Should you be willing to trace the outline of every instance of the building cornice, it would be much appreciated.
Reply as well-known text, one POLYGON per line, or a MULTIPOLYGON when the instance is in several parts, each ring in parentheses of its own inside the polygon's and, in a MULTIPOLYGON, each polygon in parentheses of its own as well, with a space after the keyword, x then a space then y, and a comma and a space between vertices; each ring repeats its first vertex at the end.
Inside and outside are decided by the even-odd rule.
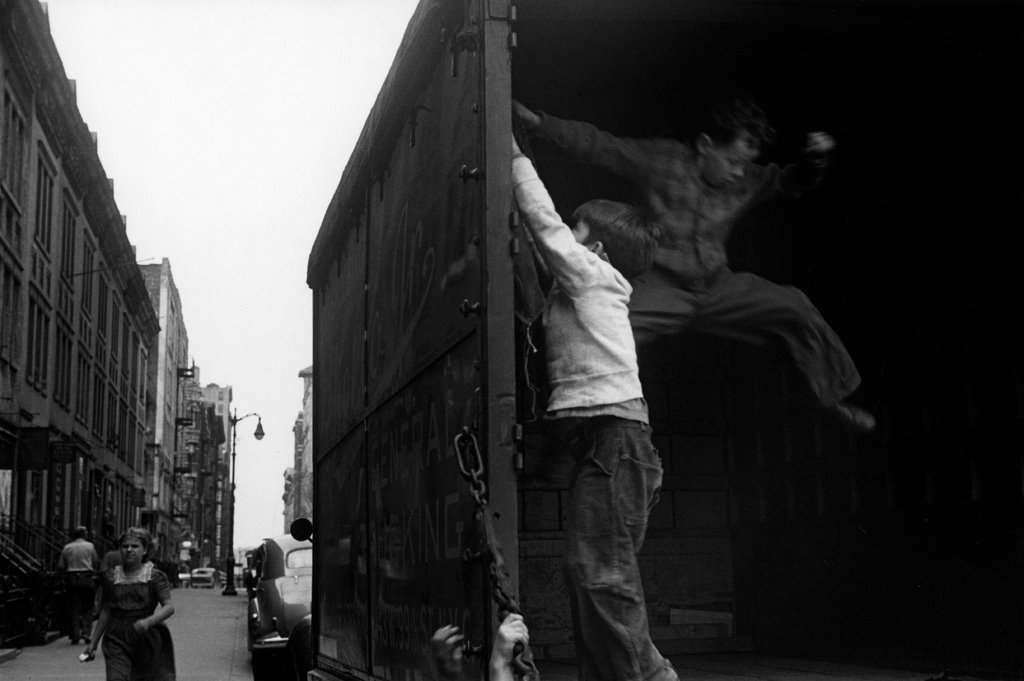
POLYGON ((126 233, 125 224, 114 198, 113 189, 98 155, 94 137, 81 117, 72 83, 67 77, 49 28, 49 22, 42 5, 35 0, 0 0, 0 26, 4 44, 9 45, 8 61, 17 80, 35 102, 35 115, 52 151, 59 159, 69 184, 82 201, 84 215, 98 241, 98 247, 124 297, 126 304, 138 321, 146 343, 159 332, 159 323, 148 297, 144 281, 137 267, 121 267, 122 263, 134 263, 136 255, 126 233))

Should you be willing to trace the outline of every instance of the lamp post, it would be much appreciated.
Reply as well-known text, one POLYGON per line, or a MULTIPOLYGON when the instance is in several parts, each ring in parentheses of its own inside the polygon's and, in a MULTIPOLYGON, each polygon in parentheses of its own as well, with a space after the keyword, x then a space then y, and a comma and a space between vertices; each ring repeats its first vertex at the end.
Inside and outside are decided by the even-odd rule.
POLYGON ((238 418, 236 409, 234 413, 229 419, 232 433, 231 450, 230 493, 230 501, 228 519, 228 533, 226 563, 226 573, 225 586, 222 595, 234 597, 237 593, 234 582, 234 555, 233 548, 234 526, 235 490, 235 466, 237 425, 240 421, 253 416, 257 416, 258 422, 253 434, 254 438, 258 441, 263 439, 264 433, 260 414, 253 412, 238 418))

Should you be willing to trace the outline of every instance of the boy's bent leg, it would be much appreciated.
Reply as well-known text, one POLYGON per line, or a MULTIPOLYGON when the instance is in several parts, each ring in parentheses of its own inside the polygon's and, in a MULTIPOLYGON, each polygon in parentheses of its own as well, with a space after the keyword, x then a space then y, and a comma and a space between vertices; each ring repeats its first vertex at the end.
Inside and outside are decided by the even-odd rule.
POLYGON ((784 343, 797 368, 805 377, 812 392, 823 406, 831 408, 857 389, 861 376, 839 337, 804 293, 794 287, 778 285, 752 274, 724 271, 701 301, 702 305, 694 324, 694 330, 737 339, 755 344, 776 341, 784 343))
POLYGON ((662 477, 661 462, 650 443, 650 430, 635 425, 603 428, 584 437, 583 455, 578 462, 572 485, 567 538, 568 542, 565 572, 570 596, 581 679, 608 681, 671 681, 678 678, 668 661, 661 656, 651 640, 643 591, 636 556, 643 542, 649 511, 657 499, 662 477))
POLYGON ((686 329, 694 315, 696 296, 691 292, 673 284, 661 276, 649 270, 632 282, 633 288, 629 305, 629 317, 635 341, 638 348, 661 338, 678 334, 686 329))

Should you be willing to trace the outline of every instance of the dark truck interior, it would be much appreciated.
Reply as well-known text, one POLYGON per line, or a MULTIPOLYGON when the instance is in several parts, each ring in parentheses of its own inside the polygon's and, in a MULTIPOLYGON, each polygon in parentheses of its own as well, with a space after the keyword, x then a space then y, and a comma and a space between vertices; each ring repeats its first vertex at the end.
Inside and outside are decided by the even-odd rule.
MULTIPOLYGON (((512 95, 529 106, 563 118, 588 121, 621 137, 688 136, 701 101, 720 86, 743 85, 767 106, 779 137, 762 158, 783 163, 794 160, 808 130, 828 130, 839 143, 823 186, 795 202, 773 202, 741 222, 729 242, 731 266, 804 291, 840 335, 864 378, 853 399, 879 417, 877 432, 857 438, 808 410, 803 387, 783 353, 694 335, 666 339, 639 359, 666 475, 662 499, 653 514, 642 562, 655 639, 666 654, 737 650, 915 668, 1010 672, 1022 669, 1022 424, 1024 400, 1021 276, 1021 4, 1016 2, 807 1, 520 1, 517 10, 512 95)), ((567 481, 536 423, 531 423, 520 485, 520 581, 533 646, 541 658, 571 657, 571 624, 560 572, 567 481)), ((533 141, 536 164, 563 215, 590 198, 632 199, 629 182, 570 160, 548 143, 533 141)), ((536 407, 524 373, 520 378, 521 413, 525 422, 543 411, 543 386, 536 407)))

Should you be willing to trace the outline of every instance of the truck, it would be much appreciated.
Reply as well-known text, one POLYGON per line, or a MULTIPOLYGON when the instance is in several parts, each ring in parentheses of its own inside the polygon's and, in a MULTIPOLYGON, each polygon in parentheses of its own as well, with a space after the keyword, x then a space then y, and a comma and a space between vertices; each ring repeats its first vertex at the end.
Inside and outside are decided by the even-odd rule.
MULTIPOLYGON (((742 83, 765 100, 780 135, 764 160, 791 162, 808 130, 830 130, 839 146, 825 184, 798 202, 772 204, 743 218, 729 244, 732 265, 803 289, 839 331, 865 377, 857 398, 880 417, 878 433, 859 439, 809 409, 793 369, 777 349, 691 334, 660 340, 638 358, 666 478, 641 560, 653 636, 664 654, 698 667, 703 653, 751 653, 935 670, 1020 671, 1022 497, 1019 425, 1023 417, 1019 250, 995 225, 1021 225, 1020 188, 1020 6, 1010 2, 897 2, 878 0, 422 0, 414 14, 311 247, 307 273, 313 307, 313 672, 315 680, 425 678, 430 634, 451 623, 466 634, 464 678, 483 678, 498 611, 512 606, 524 612, 542 676, 572 668, 573 629, 560 573, 571 462, 561 457, 544 429, 543 339, 537 322, 544 276, 536 267, 510 189, 512 100, 627 137, 691 134, 697 103, 722 84, 742 83)), ((530 153, 562 216, 588 198, 634 199, 628 180, 578 162, 542 140, 532 140, 530 153)))

